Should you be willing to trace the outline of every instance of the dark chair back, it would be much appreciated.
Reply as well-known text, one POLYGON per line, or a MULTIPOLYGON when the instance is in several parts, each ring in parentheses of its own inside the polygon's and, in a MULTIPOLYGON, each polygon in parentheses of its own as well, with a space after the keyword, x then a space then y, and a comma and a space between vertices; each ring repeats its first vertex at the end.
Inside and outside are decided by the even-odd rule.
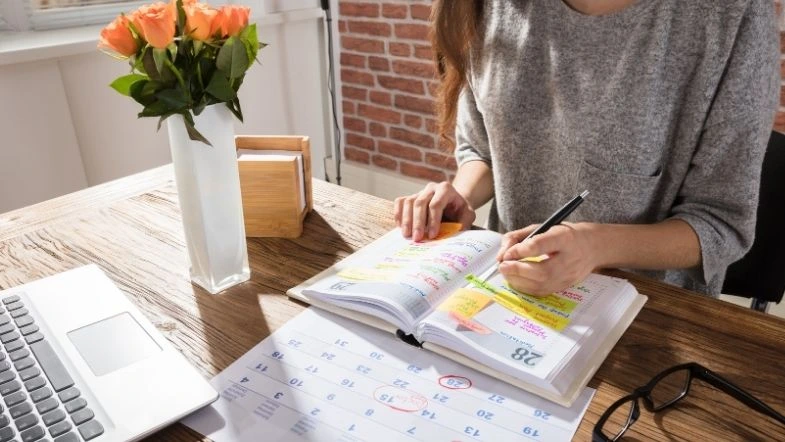
POLYGON ((756 234, 751 250, 741 259, 731 265, 728 269, 723 287, 722 293, 752 298, 752 308, 765 311, 768 302, 780 303, 785 292, 785 135, 778 132, 772 132, 763 162, 759 204, 757 213, 756 234))

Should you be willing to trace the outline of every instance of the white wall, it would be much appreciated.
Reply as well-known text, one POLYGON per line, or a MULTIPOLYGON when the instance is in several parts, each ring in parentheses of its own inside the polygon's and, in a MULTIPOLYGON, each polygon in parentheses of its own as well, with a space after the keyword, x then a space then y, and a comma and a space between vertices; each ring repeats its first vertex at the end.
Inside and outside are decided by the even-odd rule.
MULTIPOLYGON (((100 53, 95 48, 100 27, 34 33, 0 34, 0 195, 0 213, 171 162, 165 125, 156 133, 157 118, 136 119, 141 106, 112 90, 108 85, 113 79, 128 72, 127 64, 100 53)), ((249 70, 240 93, 246 124, 236 124, 237 134, 306 135, 311 137, 314 177, 324 177, 323 161, 332 124, 330 115, 325 114, 329 100, 327 92, 326 44, 322 11, 318 8, 319 0, 300 0, 288 2, 269 0, 261 9, 268 12, 255 20, 260 30, 260 41, 270 44, 258 55, 262 65, 255 65, 249 70)))

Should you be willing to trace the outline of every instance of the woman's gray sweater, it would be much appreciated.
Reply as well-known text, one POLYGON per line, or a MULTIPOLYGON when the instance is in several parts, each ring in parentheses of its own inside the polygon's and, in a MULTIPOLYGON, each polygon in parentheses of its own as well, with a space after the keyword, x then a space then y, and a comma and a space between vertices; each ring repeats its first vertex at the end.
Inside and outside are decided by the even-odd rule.
POLYGON ((695 230, 701 243, 702 268, 646 273, 668 282, 714 295, 719 293, 727 266, 745 253, 753 241, 761 164, 779 98, 779 42, 773 1, 769 0, 640 0, 622 11, 604 16, 587 16, 572 10, 561 0, 486 0, 481 43, 472 48, 468 86, 460 97, 456 135, 458 164, 481 159, 492 166, 496 196, 488 227, 503 232, 542 222, 559 206, 586 188, 592 193, 568 220, 610 223, 654 223, 670 218, 683 219, 695 230))

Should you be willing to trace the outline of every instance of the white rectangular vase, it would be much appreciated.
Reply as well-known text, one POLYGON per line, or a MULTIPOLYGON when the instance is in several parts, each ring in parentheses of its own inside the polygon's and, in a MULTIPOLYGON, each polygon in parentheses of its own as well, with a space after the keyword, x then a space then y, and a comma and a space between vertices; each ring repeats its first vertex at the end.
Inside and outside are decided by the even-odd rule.
POLYGON ((181 114, 167 118, 170 145, 190 266, 191 281, 213 294, 250 278, 238 169, 234 136, 233 115, 223 103, 209 106, 199 115, 194 117, 195 127, 213 146, 189 139, 181 114))

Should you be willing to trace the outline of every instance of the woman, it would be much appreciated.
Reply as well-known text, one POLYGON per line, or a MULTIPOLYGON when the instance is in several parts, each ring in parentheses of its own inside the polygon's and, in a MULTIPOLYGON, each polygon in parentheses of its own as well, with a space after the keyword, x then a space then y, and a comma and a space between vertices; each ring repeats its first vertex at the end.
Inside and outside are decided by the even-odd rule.
POLYGON ((513 287, 534 294, 547 294, 580 281, 595 268, 612 267, 647 270, 647 274, 677 285, 717 296, 728 265, 745 254, 753 239, 761 163, 779 96, 779 50, 773 1, 769 0, 436 0, 434 4, 434 48, 439 57, 442 79, 439 99, 442 134, 455 122, 455 153, 459 167, 453 183, 430 183, 419 193, 395 200, 395 218, 405 236, 418 240, 436 235, 441 219, 459 220, 467 229, 475 219, 474 210, 494 198, 488 226, 506 234, 499 256, 501 272, 513 287), (586 188, 592 193, 567 222, 527 241, 519 242, 563 203, 586 188), (548 253, 550 259, 537 263, 516 260, 548 253))

